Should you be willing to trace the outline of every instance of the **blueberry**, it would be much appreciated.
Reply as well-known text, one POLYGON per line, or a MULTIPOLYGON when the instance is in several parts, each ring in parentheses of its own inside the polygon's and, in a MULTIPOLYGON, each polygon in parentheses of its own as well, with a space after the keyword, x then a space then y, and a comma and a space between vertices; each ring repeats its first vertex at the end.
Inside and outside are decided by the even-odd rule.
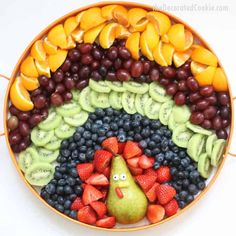
POLYGON ((66 185, 64 188, 64 192, 67 194, 72 194, 73 192, 72 188, 70 187, 72 186, 66 185))
POLYGON ((146 148, 144 151, 145 155, 150 156, 151 156, 152 153, 151 150, 146 148))
POLYGON ((92 126, 91 122, 87 122, 87 124, 86 122, 84 126, 86 130, 91 130, 91 126, 92 126))
POLYGON ((91 140, 93 141, 97 141, 98 137, 98 136, 95 132, 93 135, 92 133, 91 140))
POLYGON ((85 153, 87 149, 88 148, 84 145, 79 148, 80 153, 83 152, 81 153, 85 153))
POLYGON ((137 132, 134 136, 134 140, 138 142, 142 140, 142 136, 138 133, 137 132))
POLYGON ((106 133, 106 137, 110 137, 114 136, 114 135, 113 131, 109 131, 106 133))
POLYGON ((152 121, 151 124, 151 128, 158 129, 161 127, 161 124, 159 120, 154 120, 156 121, 152 121))
POLYGON ((139 146, 143 149, 145 149, 147 146, 147 142, 144 140, 143 140, 139 142, 139 146))
POLYGON ((185 201, 187 196, 188 196, 188 192, 186 191, 181 191, 179 194, 180 199, 184 201, 185 201))
POLYGON ((200 190, 203 190, 205 187, 206 186, 204 181, 202 181, 197 184, 197 185, 200 190))
POLYGON ((136 120, 134 122, 133 120, 131 124, 133 128, 139 127, 140 126, 140 122, 136 120))
POLYGON ((142 130, 141 133, 142 137, 144 138, 148 138, 150 134, 150 130, 147 128, 146 128, 142 130))
POLYGON ((170 151, 169 151, 165 153, 165 159, 167 160, 171 160, 173 156, 173 153, 170 151))
POLYGON ((160 166, 161 165, 157 162, 155 162, 153 166, 153 167, 156 171, 160 166))
POLYGON ((102 143, 106 138, 106 136, 100 136, 102 137, 98 137, 97 141, 99 142, 97 143, 102 143))
POLYGON ((79 176, 78 175, 76 168, 71 168, 69 171, 70 176, 75 178, 79 176))
POLYGON ((178 203, 180 208, 183 209, 186 205, 187 204, 183 201, 179 201, 178 203))
POLYGON ((60 204, 56 204, 55 207, 57 210, 63 213, 64 211, 64 207, 60 204))
POLYGON ((171 149, 174 153, 178 153, 179 152, 179 148, 176 146, 172 147, 171 149))
POLYGON ((128 133, 128 135, 133 137, 134 135, 134 131, 132 130, 131 129, 128 133))
POLYGON ((63 186, 57 186, 56 190, 57 194, 62 195, 64 194, 64 190, 63 186))
POLYGON ((43 190, 41 192, 41 197, 46 200, 50 198, 50 195, 47 191, 43 190))
POLYGON ((125 142, 126 140, 126 135, 123 133, 122 133, 117 136, 119 137, 117 137, 119 142, 125 142))
POLYGON ((148 118, 144 118, 142 121, 142 125, 145 127, 149 125, 150 123, 149 119, 148 118))
POLYGON ((110 126, 111 128, 111 129, 115 131, 118 130, 118 125, 117 124, 113 122, 113 124, 112 122, 110 126))
POLYGON ((106 109, 106 113, 108 116, 112 116, 113 114, 113 109, 112 108, 108 108, 106 109))
POLYGON ((131 128, 130 123, 131 122, 127 121, 123 124, 123 127, 125 131, 129 131, 131 128))
POLYGON ((68 148, 69 142, 67 140, 63 140, 61 143, 61 148, 64 149, 68 148))
POLYGON ((57 157, 57 162, 62 163, 66 162, 68 160, 66 158, 60 155, 57 157))
POLYGON ((69 214, 69 218, 70 217, 74 219, 77 219, 77 211, 73 211, 75 210, 71 211, 69 214))
POLYGON ((65 165, 63 165, 65 166, 61 165, 58 170, 59 172, 63 174, 66 173, 67 170, 65 165))
POLYGON ((126 113, 122 116, 123 121, 124 120, 130 120, 131 117, 132 116, 126 113))
POLYGON ((181 164, 183 167, 187 167, 190 163, 188 159, 186 158, 185 158, 181 160, 181 164))
POLYGON ((142 116, 140 114, 136 113, 133 115, 133 119, 136 121, 141 121, 142 120, 142 116))
POLYGON ((76 199, 77 195, 74 193, 69 195, 69 200, 74 201, 76 199))
POLYGON ((66 185, 66 180, 64 179, 60 179, 59 181, 58 179, 58 184, 59 186, 63 186, 66 185))
POLYGON ((77 194, 79 196, 81 196, 83 192, 83 190, 81 186, 77 185, 74 187, 74 191, 76 195, 77 194))
POLYGON ((106 132, 107 131, 103 128, 99 128, 97 132, 98 136, 101 136, 99 137, 104 136, 105 136, 106 132))
POLYGON ((57 201, 58 195, 59 194, 54 194, 53 196, 52 194, 52 199, 53 201, 57 201))
POLYGON ((97 118, 96 114, 92 113, 90 113, 89 118, 92 120, 96 120, 97 118))
POLYGON ((161 139, 160 135, 156 134, 154 134, 151 136, 152 142, 153 140, 156 144, 157 143, 161 142, 162 139, 161 139))
POLYGON ((86 131, 83 133, 83 137, 87 140, 91 139, 91 132, 90 131, 86 131))
POLYGON ((178 157, 174 157, 172 161, 175 166, 178 166, 180 163, 180 159, 178 157))
POLYGON ((62 149, 61 151, 61 155, 67 158, 71 155, 71 151, 67 149, 62 149))
POLYGON ((96 150, 100 150, 101 148, 101 146, 99 145, 95 145, 94 148, 95 152, 96 150))
POLYGON ((81 145, 85 144, 85 142, 86 142, 84 138, 81 138, 77 143, 78 146, 83 146, 81 145))
POLYGON ((199 191, 197 187, 195 186, 197 185, 191 184, 188 186, 189 193, 193 195, 196 195, 199 191))
POLYGON ((195 198, 191 195, 188 195, 186 198, 186 203, 189 203, 193 201, 194 199, 195 198))
POLYGON ((110 123, 111 122, 111 118, 107 116, 106 115, 103 119, 104 123, 110 123))
POLYGON ((95 123, 96 124, 99 126, 100 126, 104 123, 103 122, 102 120, 96 120, 95 123))
POLYGON ((76 130, 77 133, 83 134, 85 130, 84 127, 78 127, 76 130))
POLYGON ((71 144, 70 142, 69 149, 71 151, 72 151, 76 149, 77 148, 77 144, 73 142, 71 144))
POLYGON ((62 174, 60 172, 56 171, 54 174, 54 178, 58 180, 62 178, 62 174))
POLYGON ((66 183, 71 186, 74 186, 76 184, 76 180, 74 178, 70 177, 69 177, 66 179, 66 183))
POLYGON ((156 147, 156 145, 154 141, 149 141, 148 143, 148 147, 152 149, 156 147))
POLYGON ((170 130, 167 130, 164 132, 166 137, 171 138, 172 134, 170 130))
POLYGON ((95 110, 95 114, 99 117, 103 117, 105 114, 106 113, 102 110, 104 109, 98 108, 95 110))
POLYGON ((85 162, 86 161, 86 157, 85 153, 79 153, 79 157, 78 158, 81 162, 85 162))
POLYGON ((199 172, 196 170, 192 170, 194 171, 191 171, 189 175, 190 179, 195 180, 199 177, 199 172))
POLYGON ((53 200, 49 198, 49 199, 46 200, 49 205, 53 207, 54 207, 54 201, 53 200))
POLYGON ((59 196, 58 196, 57 200, 59 204, 64 204, 65 199, 63 198, 65 197, 59 196))
POLYGON ((176 167, 172 167, 171 170, 171 175, 174 176, 176 175, 178 171, 176 167))
POLYGON ((93 160, 94 153, 93 149, 89 149, 88 151, 87 149, 86 155, 88 160, 93 160))

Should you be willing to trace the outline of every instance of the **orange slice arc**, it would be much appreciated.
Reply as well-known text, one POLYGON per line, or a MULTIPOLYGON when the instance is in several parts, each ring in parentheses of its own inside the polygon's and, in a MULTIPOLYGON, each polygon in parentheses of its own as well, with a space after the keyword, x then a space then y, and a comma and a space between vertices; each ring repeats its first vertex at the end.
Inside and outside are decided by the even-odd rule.
POLYGON ((38 88, 39 87, 39 83, 37 78, 29 77, 25 76, 22 72, 20 75, 23 87, 29 91, 32 91, 38 88))
POLYGON ((132 32, 133 31, 142 31, 145 29, 145 25, 149 22, 148 21, 146 18, 147 11, 141 8, 133 8, 128 11, 128 20, 130 24, 132 32))
POLYGON ((173 55, 175 50, 173 46, 172 45, 167 43, 163 43, 162 49, 162 53, 164 58, 168 65, 171 65, 172 63, 173 55))
POLYGON ((182 24, 173 24, 168 32, 168 36, 169 40, 173 46, 174 46, 177 51, 183 51, 185 47, 185 32, 184 25, 182 24))
POLYGON ((120 24, 124 25, 126 27, 130 26, 129 25, 128 12, 126 8, 122 6, 119 5, 115 7, 113 11, 113 19, 117 21, 120 24))
POLYGON ((127 28, 120 24, 118 24, 116 30, 116 34, 115 38, 122 39, 128 38, 131 34, 128 30, 127 28))
POLYGON ((113 18, 113 10, 119 5, 108 5, 103 7, 102 6, 101 11, 102 17, 108 20, 114 19, 113 18))
POLYGON ((50 70, 50 68, 47 61, 43 61, 39 62, 41 61, 36 61, 35 64, 38 71, 39 75, 44 75, 48 77, 51 77, 50 70))
POLYGON ((152 52, 149 47, 147 39, 148 37, 147 31, 145 31, 141 34, 140 39, 140 47, 142 54, 148 58, 148 59, 152 61, 154 60, 152 52))
POLYGON ((79 22, 77 22, 76 17, 69 17, 69 19, 68 17, 64 23, 64 28, 66 36, 70 35, 77 27, 79 24, 79 22))
POLYGON ((153 49, 157 46, 159 41, 159 37, 158 32, 157 32, 153 23, 148 23, 146 28, 147 36, 148 36, 147 39, 147 43, 151 51, 153 51, 153 49))
POLYGON ((36 60, 40 61, 44 61, 46 58, 46 52, 43 46, 43 41, 41 40, 37 40, 33 45, 31 49, 31 56, 36 60))
POLYGON ((34 58, 32 56, 28 56, 21 64, 20 70, 22 70, 20 71, 26 75, 26 76, 31 77, 38 77, 38 72, 36 67, 35 64, 34 58))
POLYGON ((57 46, 53 44, 49 41, 47 37, 46 37, 43 42, 43 46, 47 54, 52 55, 50 54, 55 54, 57 51, 57 46))
POLYGON ((216 72, 216 67, 210 66, 207 67, 207 68, 196 75, 195 77, 198 82, 200 86, 212 85, 213 81, 213 78, 216 72))
POLYGON ((132 33, 129 37, 126 42, 126 47, 130 52, 132 56, 135 60, 138 60, 140 55, 139 54, 139 50, 140 38, 140 34, 139 32, 135 32, 133 33, 132 33))
POLYGON ((215 74, 213 78, 213 86, 215 90, 216 91, 221 92, 228 91, 228 85, 227 78, 222 68, 218 67, 216 70, 215 74))
POLYGON ((74 40, 79 43, 82 43, 83 41, 83 39, 84 31, 78 28, 74 30, 71 35, 73 39, 74 40))
POLYGON ((191 56, 192 51, 193 50, 189 49, 183 52, 175 52, 173 56, 173 61, 175 65, 177 68, 183 65, 191 56))
POLYGON ((62 49, 58 50, 56 54, 52 55, 51 54, 48 58, 48 63, 50 68, 52 72, 54 72, 63 64, 65 60, 67 55, 67 51, 65 50, 60 50, 62 49))
POLYGON ((116 35, 116 31, 118 24, 113 22, 114 23, 110 23, 105 26, 102 30, 99 36, 99 42, 101 46, 101 47, 105 48, 109 48, 113 43, 115 39, 116 35))
POLYGON ((62 24, 60 24, 54 27, 49 31, 48 36, 47 36, 49 41, 53 44, 62 48, 65 48, 67 45, 67 40, 65 31, 62 24))
POLYGON ((194 61, 192 61, 190 65, 192 74, 195 76, 203 71, 207 68, 207 66, 200 63, 198 63, 194 61))
POLYGON ((163 44, 162 41, 159 41, 158 45, 154 48, 153 53, 154 59, 159 65, 164 66, 168 66, 168 65, 164 57, 162 52, 162 48, 163 44))
POLYGON ((95 27, 89 30, 84 33, 84 43, 90 43, 92 44, 96 39, 99 34, 105 25, 105 23, 102 23, 102 24, 95 27))

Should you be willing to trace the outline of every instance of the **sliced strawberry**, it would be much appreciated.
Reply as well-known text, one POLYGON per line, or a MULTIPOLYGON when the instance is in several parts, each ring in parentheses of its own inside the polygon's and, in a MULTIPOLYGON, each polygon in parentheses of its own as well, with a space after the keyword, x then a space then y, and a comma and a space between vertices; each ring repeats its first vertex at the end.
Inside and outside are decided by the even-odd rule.
POLYGON ((107 188, 103 188, 100 190, 102 194, 103 195, 102 200, 105 201, 107 196, 108 190, 107 188))
POLYGON ((86 206, 82 208, 78 211, 77 217, 78 221, 89 224, 95 224, 97 219, 95 211, 93 210, 91 206, 86 206))
POLYGON ((167 182, 171 180, 171 175, 170 168, 167 166, 161 166, 157 169, 156 174, 157 172, 157 180, 160 184, 161 183, 167 182))
POLYGON ((86 181, 87 184, 101 186, 108 186, 109 184, 109 182, 106 176, 102 174, 96 173, 94 174, 92 174, 86 181))
POLYGON ((157 177, 157 173, 156 172, 153 168, 149 168, 149 169, 144 170, 144 174, 151 175, 153 175, 157 177))
POLYGON ((171 216, 177 213, 177 212, 179 208, 179 206, 176 200, 177 199, 174 199, 172 200, 168 203, 165 205, 164 204, 165 211, 167 216, 171 216))
POLYGON ((147 192, 154 184, 156 180, 156 177, 152 175, 139 175, 135 177, 136 179, 136 180, 141 187, 144 191, 145 192, 147 192))
POLYGON ((143 171, 143 169, 141 168, 136 168, 129 166, 129 169, 132 174, 132 175, 137 176, 138 175, 142 175, 143 171))
POLYGON ((156 223, 160 221, 164 218, 165 214, 165 209, 160 205, 149 205, 147 211, 147 219, 152 223, 156 223))
POLYGON ((99 171, 97 172, 102 173, 106 168, 107 167, 109 166, 112 158, 112 153, 109 152, 105 150, 97 150, 96 152, 95 150, 94 159, 94 164, 96 171, 99 171))
POLYGON ((109 180, 110 174, 110 169, 111 171, 110 167, 106 167, 104 171, 103 172, 103 173, 109 180))
POLYGON ((128 159, 133 157, 140 156, 142 154, 142 150, 141 150, 136 142, 131 141, 127 141, 125 146, 124 149, 123 154, 126 159, 128 159))
POLYGON ((147 169, 153 166, 154 160, 153 158, 149 157, 145 156, 147 155, 143 155, 139 157, 139 160, 138 165, 143 169, 147 169))
POLYGON ((84 181, 91 176, 92 173, 94 169, 94 165, 91 163, 85 163, 83 164, 79 164, 76 166, 77 172, 81 180, 84 181))
POLYGON ((77 210, 77 211, 84 207, 84 205, 82 199, 79 197, 78 197, 72 202, 74 203, 72 203, 70 208, 72 209, 70 210, 77 210))
POLYGON ((116 222, 116 221, 115 217, 111 216, 113 217, 106 217, 97 221, 96 224, 96 226, 106 228, 113 228, 115 226, 116 222))
POLYGON ((139 157, 135 157, 133 158, 127 159, 128 166, 132 167, 137 168, 139 167, 139 163, 138 165, 139 161, 139 157))
POLYGON ((158 186, 157 185, 156 190, 157 198, 160 204, 164 205, 171 201, 175 196, 176 194, 176 190, 171 186, 163 184, 162 184, 158 186))
POLYGON ((104 203, 100 201, 96 201, 91 203, 90 204, 93 209, 94 209, 100 219, 101 218, 105 216, 103 215, 105 215, 107 211, 107 207, 106 207, 105 203, 104 203))
POLYGON ((125 146, 126 142, 119 142, 118 145, 118 154, 122 154, 125 146))
POLYGON ((107 150, 113 152, 111 153, 117 154, 118 152, 118 141, 117 137, 110 137, 106 139, 102 142, 102 147, 107 150))
POLYGON ((103 196, 101 192, 91 185, 89 185, 87 184, 84 189, 83 195, 82 198, 83 202, 85 205, 89 205, 91 202, 96 201, 102 198, 103 196))
POLYGON ((145 193, 147 197, 150 202, 155 202, 157 198, 156 191, 156 187, 160 184, 158 183, 154 183, 154 185, 145 193))

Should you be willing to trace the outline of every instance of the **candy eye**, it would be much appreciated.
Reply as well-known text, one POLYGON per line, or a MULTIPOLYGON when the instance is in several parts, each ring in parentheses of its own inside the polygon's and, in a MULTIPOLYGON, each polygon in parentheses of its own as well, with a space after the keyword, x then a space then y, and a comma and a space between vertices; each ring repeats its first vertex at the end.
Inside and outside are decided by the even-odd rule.
POLYGON ((121 180, 126 180, 126 174, 121 174, 120 177, 121 180))
POLYGON ((116 174, 114 175, 113 176, 113 180, 118 181, 119 180, 119 176, 120 175, 116 174))

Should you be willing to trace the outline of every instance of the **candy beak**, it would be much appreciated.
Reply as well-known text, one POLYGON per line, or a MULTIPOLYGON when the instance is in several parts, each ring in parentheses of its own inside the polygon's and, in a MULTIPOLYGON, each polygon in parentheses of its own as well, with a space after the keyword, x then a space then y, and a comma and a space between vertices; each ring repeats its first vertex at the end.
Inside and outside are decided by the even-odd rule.
POLYGON ((121 189, 122 188, 117 187, 116 186, 115 191, 117 195, 119 199, 120 197, 120 199, 124 197, 122 192, 121 189))

